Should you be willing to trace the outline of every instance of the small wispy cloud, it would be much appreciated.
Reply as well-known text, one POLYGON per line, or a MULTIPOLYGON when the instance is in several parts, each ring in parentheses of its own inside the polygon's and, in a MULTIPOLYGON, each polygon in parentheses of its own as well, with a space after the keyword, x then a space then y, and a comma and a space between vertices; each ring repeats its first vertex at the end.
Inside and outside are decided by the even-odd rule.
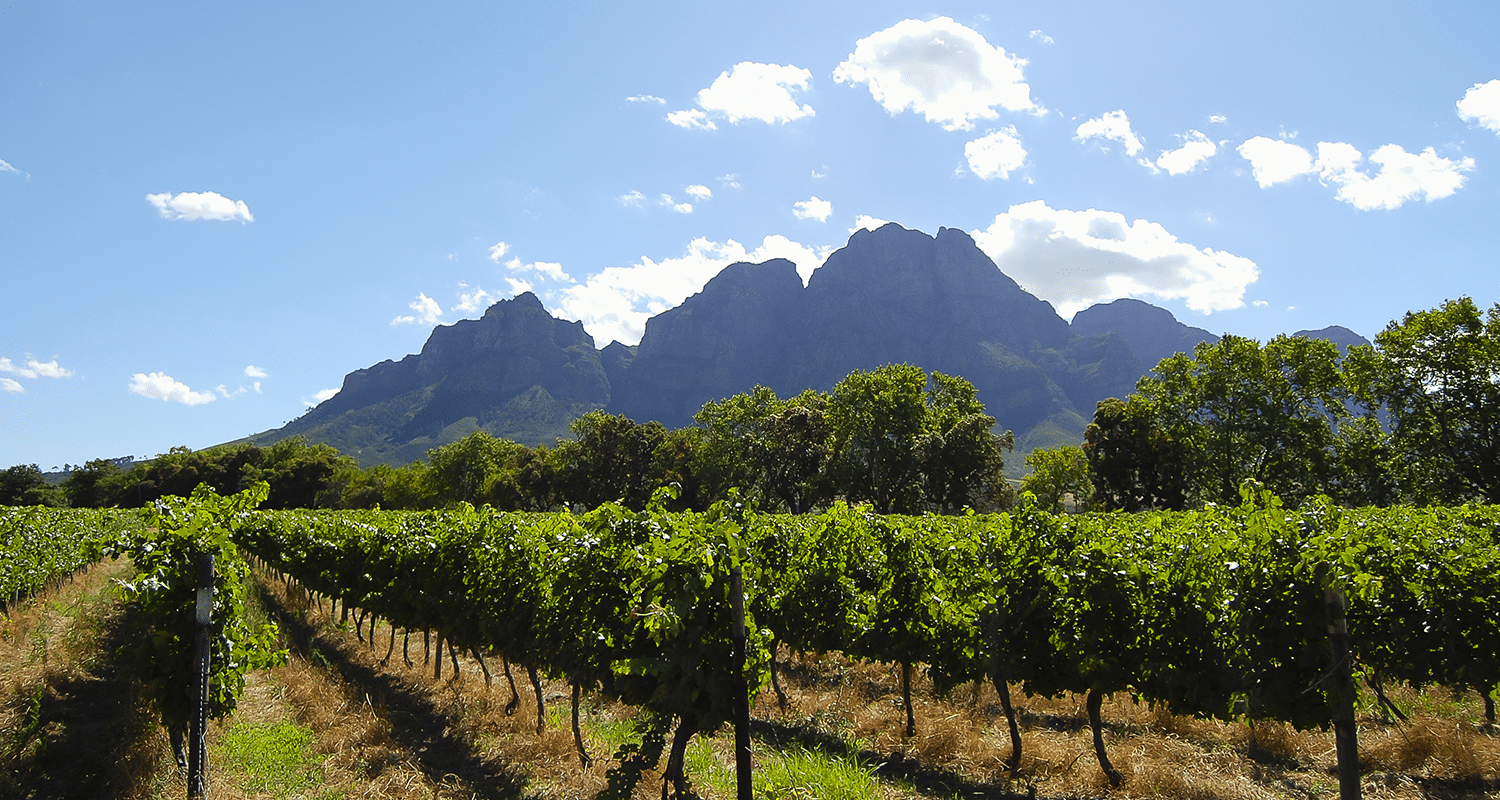
POLYGON ((697 201, 705 201, 711 199, 713 195, 712 190, 707 186, 699 184, 686 186, 684 191, 697 201))
POLYGON ((688 129, 707 130, 717 130, 717 126, 704 111, 697 109, 689 109, 670 112, 666 117, 667 121, 675 126, 688 129))
POLYGON ((646 200, 646 196, 641 192, 637 190, 632 190, 625 194, 619 196, 615 199, 621 205, 629 207, 642 207, 646 200))
POLYGON ((510 251, 510 245, 503 241, 500 241, 488 249, 488 256, 490 260, 498 264, 504 255, 510 251))
POLYGON ((391 325, 418 324, 434 325, 441 322, 443 311, 437 302, 423 293, 419 293, 417 299, 411 302, 408 307, 415 313, 411 315, 401 315, 396 317, 391 321, 391 325))
POLYGON ((309 407, 315 406, 329 399, 338 394, 339 389, 335 388, 326 388, 316 392, 310 397, 306 397, 302 398, 302 402, 309 407))
POLYGON ((34 379, 39 377, 56 378, 65 378, 73 376, 73 371, 60 366, 56 359, 48 362, 41 362, 33 358, 28 359, 23 367, 15 364, 8 358, 0 358, 0 372, 11 373, 23 378, 34 379))
POLYGON ((662 193, 658 201, 660 205, 671 208, 674 211, 681 214, 692 214, 694 207, 691 202, 676 202, 670 194, 662 193))
POLYGON ((664 105, 666 101, 662 98, 657 96, 646 94, 641 95, 636 95, 625 98, 627 102, 634 103, 639 103, 660 105, 664 105))
POLYGON ((1055 44, 1055 40, 1049 35, 1038 29, 1030 31, 1029 37, 1036 40, 1045 45, 1050 45, 1055 44))
POLYGON ((245 366, 243 373, 246 377, 257 378, 264 378, 268 377, 268 373, 263 369, 253 365, 245 366))

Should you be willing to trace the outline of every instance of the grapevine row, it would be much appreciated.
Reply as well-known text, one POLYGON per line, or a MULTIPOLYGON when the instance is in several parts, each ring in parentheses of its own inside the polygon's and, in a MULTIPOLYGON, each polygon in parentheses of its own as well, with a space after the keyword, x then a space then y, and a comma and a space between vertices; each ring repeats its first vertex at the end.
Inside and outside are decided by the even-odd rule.
POLYGON ((508 514, 465 507, 449 512, 261 512, 240 531, 246 548, 311 589, 411 630, 432 630, 461 650, 498 652, 511 663, 571 682, 575 695, 594 688, 681 721, 668 771, 679 780, 685 737, 713 730, 730 715, 728 570, 742 564, 751 618, 751 686, 757 685, 778 650, 843 652, 854 658, 901 665, 911 733, 910 677, 922 664, 940 691, 973 680, 993 681, 1011 720, 1011 768, 1019 766, 1020 744, 1008 694, 1014 684, 1028 695, 1085 694, 1102 770, 1118 781, 1099 737, 1101 696, 1123 691, 1176 713, 1201 717, 1285 720, 1300 728, 1328 727, 1343 700, 1328 679, 1334 667, 1328 639, 1330 590, 1346 594, 1351 647, 1366 679, 1477 690, 1489 698, 1500 678, 1500 509, 1493 507, 1346 510, 1315 502, 1288 511, 1272 496, 1247 491, 1240 506, 1199 511, 1057 517, 1026 504, 1013 514, 903 517, 839 505, 818 516, 754 515, 724 504, 705 514, 628 511, 609 504, 586 514, 508 514))

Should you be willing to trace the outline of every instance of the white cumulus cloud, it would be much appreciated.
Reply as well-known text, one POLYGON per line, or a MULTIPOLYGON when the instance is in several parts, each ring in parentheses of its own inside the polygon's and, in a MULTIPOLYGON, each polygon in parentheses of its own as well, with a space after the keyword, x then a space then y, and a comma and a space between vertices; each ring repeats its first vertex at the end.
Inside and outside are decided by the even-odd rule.
POLYGON ((1085 142, 1093 138, 1119 141, 1124 147, 1128 156, 1134 157, 1144 148, 1144 144, 1132 130, 1126 113, 1122 110, 1105 113, 1102 117, 1088 120, 1080 125, 1076 130, 1076 139, 1085 142))
POLYGON ((637 103, 644 103, 662 105, 666 102, 663 98, 652 95, 637 95, 626 97, 626 102, 637 103))
POLYGON ((670 208, 676 213, 685 214, 691 214, 695 207, 689 202, 676 202, 670 194, 664 193, 660 195, 658 204, 670 208))
POLYGON ((1042 111, 1032 102, 1022 69, 1028 61, 1007 54, 1004 49, 990 44, 981 34, 945 16, 928 21, 909 19, 857 41, 854 51, 832 73, 836 82, 867 86, 873 98, 892 116, 909 109, 948 130, 971 130, 976 120, 997 118, 996 105, 1010 111, 1042 111))
POLYGON ((667 121, 676 126, 689 129, 716 130, 717 126, 704 111, 697 109, 688 109, 671 112, 666 116, 667 121))
POLYGON ((1239 155, 1251 163, 1253 175, 1262 189, 1314 171, 1312 157, 1306 149, 1288 142, 1261 136, 1257 136, 1243 142, 1236 150, 1239 155))
POLYGON ((699 184, 686 186, 684 191, 696 200, 701 202, 712 198, 712 191, 709 187, 699 184))
POLYGON ((988 228, 971 232, 977 244, 1007 274, 1032 293, 1051 302, 1065 319, 1090 305, 1124 297, 1151 296, 1162 299, 1183 299, 1190 309, 1204 313, 1241 307, 1246 287, 1258 278, 1259 268, 1249 259, 1180 241, 1159 224, 1139 219, 1129 223, 1121 213, 1091 209, 1084 211, 1053 209, 1040 200, 1014 206, 998 216, 988 228))
POLYGON ((825 222, 832 213, 831 201, 821 199, 816 196, 812 196, 808 200, 798 201, 793 204, 793 213, 796 218, 804 220, 809 219, 815 219, 820 222, 825 222))
POLYGON ((1429 147, 1416 155, 1395 144, 1387 144, 1375 150, 1367 159, 1380 168, 1373 177, 1358 169, 1363 157, 1358 149, 1347 143, 1318 143, 1318 157, 1316 165, 1320 178, 1326 183, 1337 187, 1336 197, 1362 210, 1398 208, 1408 200, 1421 197, 1428 202, 1450 196, 1466 181, 1462 173, 1473 169, 1473 158, 1461 158, 1456 161, 1437 156, 1433 148, 1429 147))
POLYGON ((1466 121, 1474 122, 1496 133, 1500 133, 1500 78, 1481 84, 1476 84, 1466 91, 1464 97, 1457 102, 1457 110, 1460 117, 1466 121))
POLYGON ((645 257, 632 266, 606 268, 586 280, 559 293, 556 298, 559 316, 580 321, 598 344, 616 341, 626 344, 638 344, 648 318, 677 305, 699 290, 725 266, 740 261, 761 262, 774 258, 786 258, 795 263, 804 281, 826 258, 831 249, 808 247, 779 235, 764 237, 762 244, 751 252, 735 240, 716 242, 700 237, 691 242, 682 256, 658 261, 645 257))
POLYGON ((246 377, 257 378, 264 378, 268 377, 268 373, 263 369, 253 365, 245 366, 243 373, 246 377))
POLYGON ((534 287, 532 283, 523 279, 508 276, 504 278, 511 290, 512 296, 523 294, 523 293, 533 291, 534 287))
POLYGON ((157 209, 162 218, 172 220, 204 220, 253 222, 254 218, 244 201, 235 201, 215 192, 185 192, 176 194, 164 193, 146 195, 146 200, 157 209))
POLYGON ((493 262, 498 264, 501 260, 510 250, 510 245, 503 241, 499 241, 488 249, 488 258, 493 262))
POLYGON ((0 377, 0 389, 9 393, 20 393, 25 391, 24 386, 17 381, 7 377, 0 377))
POLYGON ((1027 154, 1016 128, 1012 125, 966 143, 964 150, 969 169, 982 179, 1000 178, 1008 179, 1010 172, 1018 169, 1024 164, 1027 154))
POLYGON ((746 61, 737 64, 714 80, 712 84, 698 93, 696 99, 699 106, 706 114, 725 117, 732 125, 747 119, 773 124, 782 124, 816 114, 808 104, 798 105, 794 93, 808 89, 812 76, 809 70, 790 65, 765 64, 746 61))
POLYGON ((415 313, 411 315, 402 315, 396 317, 391 321, 391 325, 414 324, 421 323, 427 325, 434 325, 441 322, 443 311, 437 302, 423 293, 419 293, 418 298, 410 303, 409 308, 415 313))
POLYGON ((1163 151, 1155 162, 1156 166, 1174 176, 1192 171, 1217 153, 1217 145, 1200 131, 1191 130, 1182 136, 1183 146, 1175 150, 1163 151))
POLYGON ((22 378, 33 379, 40 377, 55 378, 65 378, 73 376, 73 371, 61 366, 56 359, 48 362, 41 362, 33 358, 27 360, 25 366, 19 366, 15 364, 7 357, 0 357, 0 371, 17 375, 22 378))
POLYGON ((129 386, 129 392, 149 398, 180 403, 190 406, 206 404, 215 401, 215 395, 212 391, 204 392, 194 391, 186 385, 163 373, 134 373, 129 386))

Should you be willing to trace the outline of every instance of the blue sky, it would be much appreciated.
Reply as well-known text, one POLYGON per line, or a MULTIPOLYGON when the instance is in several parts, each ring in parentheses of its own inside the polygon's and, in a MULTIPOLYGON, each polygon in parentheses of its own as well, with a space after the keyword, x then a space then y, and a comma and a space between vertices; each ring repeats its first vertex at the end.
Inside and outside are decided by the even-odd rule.
POLYGON ((1007 273, 1068 316, 1091 303, 1131 295, 1168 308, 1190 325, 1257 337, 1340 324, 1370 337, 1399 315, 1466 294, 1486 307, 1500 300, 1495 234, 1500 204, 1500 5, 1383 3, 803 2, 783 4, 581 4, 193 3, 0 4, 0 467, 33 462, 45 469, 98 457, 152 456, 178 444, 199 448, 282 425, 339 386, 345 373, 419 350, 433 326, 479 316, 488 304, 531 288, 556 315, 582 321, 598 343, 638 340, 645 318, 689 296, 727 262, 789 256, 808 274, 857 227, 887 220, 934 234, 940 226, 968 230, 1007 273))

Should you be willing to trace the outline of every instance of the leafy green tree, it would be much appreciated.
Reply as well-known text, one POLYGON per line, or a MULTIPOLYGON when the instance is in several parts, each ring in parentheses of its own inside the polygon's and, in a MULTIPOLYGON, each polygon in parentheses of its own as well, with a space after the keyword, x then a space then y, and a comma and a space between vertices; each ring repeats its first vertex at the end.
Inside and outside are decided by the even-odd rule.
POLYGON ((1088 460, 1079 446, 1061 446, 1056 448, 1039 449, 1026 456, 1025 462, 1031 472, 1022 480, 1021 492, 1031 492, 1036 496, 1038 507, 1057 513, 1063 510, 1063 502, 1065 495, 1071 494, 1081 510, 1087 510, 1094 490, 1088 460))
POLYGON ((1253 478, 1293 503, 1328 490, 1334 470, 1336 424, 1350 416, 1344 401, 1350 398, 1340 374, 1338 347, 1325 340, 1280 335, 1263 346, 1251 339, 1228 334, 1218 342, 1198 344, 1191 358, 1181 353, 1163 360, 1136 388, 1154 407, 1156 424, 1166 429, 1169 437, 1183 443, 1190 457, 1186 464, 1192 491, 1201 502, 1238 503, 1240 483, 1253 478))
POLYGON ((55 507, 61 505, 63 498, 57 487, 47 482, 38 466, 34 464, 13 466, 0 473, 0 506, 46 506, 55 507))
POLYGON ((1331 487, 1331 496, 1343 505, 1351 507, 1379 506, 1384 507, 1399 503, 1402 495, 1398 472, 1399 454, 1389 434, 1373 414, 1354 418, 1340 425, 1336 433, 1337 469, 1331 487))
POLYGON ((986 415, 972 385, 962 378, 933 373, 930 379, 920 367, 903 364, 885 366, 870 372, 854 371, 835 387, 825 412, 829 435, 827 474, 832 488, 852 501, 868 501, 880 513, 913 513, 929 508, 952 512, 995 496, 1002 482, 1002 449, 1011 446, 1012 439, 992 433, 994 419, 986 415))
POLYGON ((667 435, 666 427, 655 421, 639 425, 624 415, 613 415, 597 410, 586 414, 569 425, 575 440, 560 443, 557 449, 562 469, 562 493, 567 502, 593 508, 606 502, 617 501, 634 510, 643 510, 657 484, 651 473, 652 461, 657 447, 667 435))
POLYGON ((987 414, 974 386, 963 378, 934 372, 927 386, 923 430, 915 446, 923 478, 923 492, 926 505, 943 513, 956 513, 967 507, 991 505, 1009 505, 1003 473, 1004 464, 1002 450, 1012 450, 1015 436, 1009 431, 1002 435, 992 433, 997 420, 987 414))
POLYGON ((726 496, 730 487, 739 487, 772 507, 778 504, 791 513, 801 513, 820 503, 825 495, 822 475, 827 456, 827 395, 811 389, 784 401, 763 385, 748 392, 705 404, 695 418, 696 425, 704 431, 699 464, 707 495, 717 500, 726 496))
POLYGON ((1390 416, 1393 443, 1400 457, 1410 491, 1418 501, 1451 503, 1477 499, 1492 503, 1500 498, 1500 350, 1500 303, 1483 314, 1471 298, 1464 297, 1431 310, 1409 313, 1376 336, 1374 350, 1356 349, 1350 360, 1355 383, 1365 395, 1384 405, 1390 416))
POLYGON ((505 465, 522 446, 510 441, 497 438, 483 431, 477 431, 456 442, 428 450, 427 457, 429 468, 426 478, 431 482, 432 491, 442 504, 468 503, 476 506, 485 503, 487 488, 501 472, 505 465))
POLYGON ((339 454, 336 448, 323 443, 310 444, 302 436, 295 436, 264 447, 248 446, 238 453, 231 450, 223 453, 236 460, 243 454, 244 461, 239 471, 238 485, 251 485, 259 480, 270 484, 270 494, 263 507, 273 509, 332 507, 339 504, 338 478, 356 466, 353 459, 339 454))
POLYGON ((518 446, 508 456, 499 474, 492 477, 485 491, 486 500, 498 510, 550 511, 560 503, 560 464, 555 451, 542 446, 534 448, 518 446))
POLYGON ((69 505, 75 508, 100 508, 112 505, 110 494, 111 479, 115 479, 124 472, 115 462, 105 459, 94 459, 73 470, 63 482, 60 488, 68 501, 69 505))
POLYGON ((440 499, 432 490, 432 482, 428 474, 430 469, 426 462, 415 461, 406 466, 392 470, 385 478, 382 485, 383 507, 391 509, 420 510, 436 508, 440 503, 440 499))
POLYGON ((1155 402, 1134 393, 1126 400, 1108 398, 1098 403, 1092 423, 1087 428, 1082 451, 1088 462, 1093 488, 1093 502, 1103 510, 1134 512, 1150 509, 1182 510, 1187 506, 1187 446, 1172 436, 1158 421, 1155 402))
POLYGON ((871 372, 853 371, 835 386, 829 403, 830 459, 829 470, 833 485, 851 501, 869 501, 878 513, 916 511, 922 499, 921 473, 916 448, 926 415, 924 396, 927 377, 922 368, 907 364, 883 366, 871 372))

